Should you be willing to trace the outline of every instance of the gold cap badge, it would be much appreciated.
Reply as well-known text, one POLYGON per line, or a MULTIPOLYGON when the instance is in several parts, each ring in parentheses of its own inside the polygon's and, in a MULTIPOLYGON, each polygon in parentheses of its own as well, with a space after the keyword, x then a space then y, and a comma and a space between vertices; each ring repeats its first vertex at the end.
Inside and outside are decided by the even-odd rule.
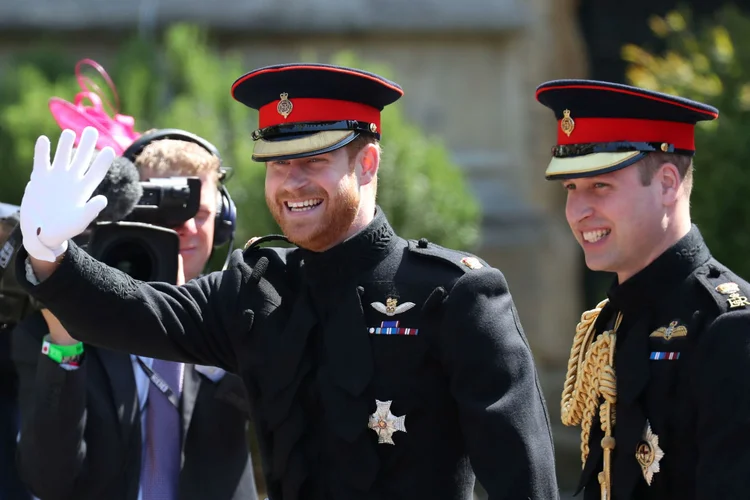
POLYGON ((570 116, 570 110, 566 109, 563 112, 564 116, 560 123, 560 126, 563 132, 569 137, 575 128, 575 124, 574 120, 570 116))
POLYGON ((280 99, 281 99, 277 105, 277 112, 281 115, 286 119, 291 113, 293 109, 293 104, 288 98, 288 93, 285 92, 280 94, 280 99))
POLYGON ((716 287, 716 291, 722 294, 729 295, 737 293, 740 291, 739 287, 736 283, 732 282, 728 282, 720 284, 716 287))

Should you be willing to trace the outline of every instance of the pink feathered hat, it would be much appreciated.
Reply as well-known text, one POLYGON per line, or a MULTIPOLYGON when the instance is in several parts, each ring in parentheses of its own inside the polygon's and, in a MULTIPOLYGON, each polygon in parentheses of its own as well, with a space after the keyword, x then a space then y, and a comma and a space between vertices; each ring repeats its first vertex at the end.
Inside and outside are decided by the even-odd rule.
POLYGON ((107 73, 101 65, 90 59, 83 59, 76 64, 75 71, 77 80, 81 91, 75 96, 73 104, 59 97, 52 97, 49 101, 49 107, 54 119, 62 129, 72 129, 76 134, 76 147, 84 129, 89 126, 96 128, 99 134, 97 149, 101 149, 107 146, 112 147, 117 155, 121 155, 141 134, 134 130, 135 119, 131 116, 119 114, 119 99, 114 85, 107 73), (116 100, 117 108, 113 108, 110 103, 103 98, 100 88, 89 78, 81 74, 81 67, 85 64, 91 66, 103 77, 109 86, 116 100), (103 108, 104 103, 108 106, 112 116, 103 108))

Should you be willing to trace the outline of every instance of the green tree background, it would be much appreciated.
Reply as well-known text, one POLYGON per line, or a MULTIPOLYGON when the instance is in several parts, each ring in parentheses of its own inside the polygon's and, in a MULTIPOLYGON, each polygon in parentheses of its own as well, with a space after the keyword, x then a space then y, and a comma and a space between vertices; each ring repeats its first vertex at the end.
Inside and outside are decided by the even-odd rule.
MULTIPOLYGON (((150 128, 183 128, 206 138, 217 145, 232 173, 227 186, 238 207, 238 233, 236 244, 242 245, 249 237, 279 231, 266 207, 263 190, 264 166, 251 160, 252 148, 251 132, 257 125, 257 113, 230 99, 229 89, 232 82, 248 70, 237 53, 220 53, 212 44, 206 31, 190 25, 180 24, 167 29, 162 40, 155 42, 134 38, 118 51, 113 63, 105 65, 118 91, 122 113, 136 117, 136 129, 142 132, 150 128)), ((480 214, 478 203, 468 188, 461 171, 439 139, 427 136, 404 117, 397 102, 385 110, 382 117, 383 154, 379 184, 379 202, 397 231, 406 238, 425 238, 445 246, 472 249, 478 241, 480 214)), ((0 167, 4 180, 0 186, 0 201, 19 204, 32 165, 34 141, 41 134, 47 134, 54 145, 60 132, 48 109, 47 100, 54 95, 71 101, 80 90, 74 76, 75 59, 50 49, 21 54, 0 81, 0 135, 0 167)), ((395 77, 387 67, 360 60, 350 53, 339 53, 329 62, 349 65, 395 77)), ((103 89, 108 89, 101 77, 96 82, 103 89)), ((86 76, 98 77, 92 70, 86 76)))
POLYGON ((715 257, 745 278, 750 277, 750 234, 745 225, 750 218, 750 205, 747 200, 750 189, 750 143, 747 138, 750 133, 750 19, 732 5, 719 11, 713 19, 695 22, 688 10, 675 10, 662 17, 654 15, 649 22, 652 32, 666 44, 666 50, 659 54, 650 52, 647 47, 626 45, 621 53, 628 63, 627 78, 632 84, 697 100, 717 107, 720 112, 719 120, 699 123, 696 130, 695 180, 691 203, 693 216, 715 257))

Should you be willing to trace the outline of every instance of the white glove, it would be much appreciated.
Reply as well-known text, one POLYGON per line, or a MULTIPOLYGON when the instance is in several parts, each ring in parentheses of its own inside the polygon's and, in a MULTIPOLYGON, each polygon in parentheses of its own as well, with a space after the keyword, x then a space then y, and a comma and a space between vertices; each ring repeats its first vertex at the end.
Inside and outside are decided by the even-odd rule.
POLYGON ((54 159, 50 165, 50 141, 44 134, 38 138, 35 147, 33 171, 25 190, 20 209, 20 223, 23 236, 23 244, 29 254, 36 259, 52 262, 67 249, 69 239, 83 232, 107 205, 106 196, 98 195, 89 199, 106 174, 115 156, 113 148, 104 147, 91 164, 91 160, 97 143, 98 133, 93 127, 87 127, 83 132, 75 155, 71 161, 72 150, 75 140, 75 132, 66 129, 61 133, 54 159))

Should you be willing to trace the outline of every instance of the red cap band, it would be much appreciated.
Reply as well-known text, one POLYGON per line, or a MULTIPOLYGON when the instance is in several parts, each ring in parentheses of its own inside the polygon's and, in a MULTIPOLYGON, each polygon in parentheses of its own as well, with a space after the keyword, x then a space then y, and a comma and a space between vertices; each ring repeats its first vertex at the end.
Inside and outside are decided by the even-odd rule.
POLYGON ((618 142, 622 141, 633 142, 656 142, 672 144, 677 149, 695 151, 694 136, 694 125, 689 123, 643 119, 621 118, 576 118, 571 116, 574 122, 573 129, 569 137, 563 130, 561 124, 564 119, 558 121, 557 141, 559 145, 618 142))
POLYGON ((353 120, 368 123, 374 123, 380 132, 380 111, 376 108, 364 104, 348 101, 333 99, 305 98, 289 98, 288 100, 291 105, 291 110, 285 119, 277 108, 281 100, 276 100, 261 107, 259 111, 259 128, 261 129, 272 126, 289 123, 296 123, 353 120))

